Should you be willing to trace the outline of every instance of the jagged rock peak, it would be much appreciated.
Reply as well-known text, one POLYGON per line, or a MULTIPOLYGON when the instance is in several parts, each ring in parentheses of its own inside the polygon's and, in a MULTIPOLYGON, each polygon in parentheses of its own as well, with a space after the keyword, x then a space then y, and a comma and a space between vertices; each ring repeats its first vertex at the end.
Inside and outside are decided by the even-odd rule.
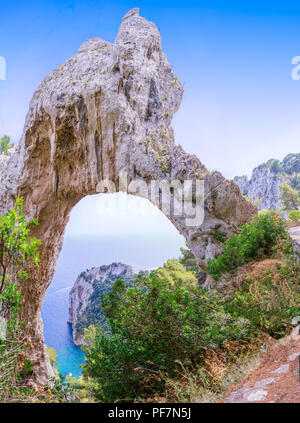
MULTIPOLYGON (((44 346, 40 311, 46 291, 55 273, 55 264, 62 246, 65 230, 72 209, 83 197, 99 193, 97 188, 100 181, 109 180, 128 193, 128 188, 118 186, 120 172, 127 174, 128 187, 132 181, 142 179, 150 189, 151 181, 168 181, 204 180, 204 220, 191 226, 186 221, 187 216, 167 216, 186 239, 199 262, 203 262, 219 251, 211 236, 216 227, 229 237, 240 226, 251 219, 257 210, 242 197, 237 185, 227 180, 219 172, 209 172, 196 156, 184 152, 182 148, 175 144, 172 120, 181 103, 183 88, 161 48, 161 37, 155 25, 142 17, 136 11, 130 13, 122 22, 115 44, 98 48, 105 41, 93 40, 80 47, 82 51, 59 66, 44 79, 34 94, 27 115, 22 138, 15 152, 0 158, 0 213, 8 212, 17 196, 24 196, 24 212, 29 219, 35 217, 40 224, 32 229, 31 236, 41 239, 40 256, 40 266, 34 269, 30 275, 30 281, 21 288, 24 302, 23 318, 26 323, 26 334, 33 340, 34 348, 29 354, 34 370, 34 379, 39 383, 44 383, 48 378, 47 357, 44 346)), ((163 208, 156 200, 150 199, 157 206, 163 208)))
POLYGON ((134 8, 132 9, 125 14, 122 20, 123 21, 127 19, 135 16, 139 16, 139 8, 134 8))

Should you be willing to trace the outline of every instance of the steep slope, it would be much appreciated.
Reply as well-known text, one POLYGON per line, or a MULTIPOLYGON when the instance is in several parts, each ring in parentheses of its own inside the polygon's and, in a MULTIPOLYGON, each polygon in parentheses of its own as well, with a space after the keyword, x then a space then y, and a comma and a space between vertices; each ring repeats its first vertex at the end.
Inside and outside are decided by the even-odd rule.
POLYGON ((300 341, 299 326, 293 330, 291 335, 270 346, 268 351, 263 354, 257 368, 248 376, 242 382, 239 386, 232 389, 226 396, 224 402, 227 403, 298 403, 300 399, 300 380, 299 371, 300 341))

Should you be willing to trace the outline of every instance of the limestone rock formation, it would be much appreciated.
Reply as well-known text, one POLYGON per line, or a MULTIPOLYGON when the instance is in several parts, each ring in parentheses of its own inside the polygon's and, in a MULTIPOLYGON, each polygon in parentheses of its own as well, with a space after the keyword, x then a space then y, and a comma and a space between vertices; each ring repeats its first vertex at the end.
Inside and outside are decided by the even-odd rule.
POLYGON ((91 324, 105 326, 105 319, 99 303, 100 294, 104 295, 111 290, 112 285, 118 278, 128 283, 133 281, 134 277, 132 267, 121 263, 112 263, 111 265, 96 267, 87 270, 78 276, 73 287, 70 292, 69 297, 69 313, 68 322, 72 324, 73 334, 73 341, 75 345, 83 345, 84 343, 82 339, 83 329, 88 327, 91 324))
POLYGON ((300 190, 300 153, 296 154, 289 154, 281 161, 272 159, 267 162, 262 164, 253 170, 252 177, 248 180, 247 176, 235 177, 234 181, 239 187, 243 195, 248 196, 253 202, 259 199, 259 210, 266 209, 270 209, 275 210, 282 206, 282 201, 278 198, 281 194, 281 186, 285 181, 294 188, 300 190))
MULTIPOLYGON (((289 233, 291 238, 293 249, 296 253, 300 254, 300 225, 299 222, 298 223, 290 224, 289 233)), ((298 260, 300 260, 300 255, 298 256, 298 260)))
POLYGON ((46 290, 53 278, 56 262, 62 246, 65 229, 72 209, 84 196, 96 194, 99 181, 108 179, 114 182, 118 190, 127 189, 119 185, 118 174, 126 171, 129 181, 140 179, 149 184, 151 180, 204 180, 205 192, 205 217, 202 225, 188 227, 184 216, 168 216, 180 233, 184 235, 199 262, 205 263, 206 259, 220 251, 217 245, 210 240, 211 229, 217 226, 228 235, 250 219, 257 210, 242 197, 237 185, 227 180, 218 172, 210 173, 196 156, 185 153, 181 147, 175 144, 171 124, 173 116, 180 106, 183 93, 183 87, 174 73, 161 47, 161 38, 156 26, 139 15, 138 10, 134 9, 127 14, 122 21, 115 43, 111 44, 96 40, 84 43, 79 52, 48 75, 42 82, 32 97, 22 137, 16 148, 0 158, 0 213, 6 212, 12 205, 17 196, 23 196, 25 213, 30 218, 36 217, 40 225, 33 229, 32 235, 42 240, 40 251, 41 262, 39 267, 32 270, 29 279, 22 287, 24 306, 23 316, 27 324, 26 329, 33 341, 34 347, 30 355, 34 368, 34 378, 37 383, 45 382, 49 373, 43 338, 43 327, 40 313, 46 290))

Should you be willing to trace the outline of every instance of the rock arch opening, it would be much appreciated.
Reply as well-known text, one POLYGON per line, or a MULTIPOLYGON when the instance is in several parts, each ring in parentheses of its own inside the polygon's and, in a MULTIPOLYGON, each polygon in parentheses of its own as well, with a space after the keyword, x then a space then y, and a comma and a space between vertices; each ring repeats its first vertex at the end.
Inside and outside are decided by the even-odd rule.
MULTIPOLYGON (((103 294, 114 278, 125 276, 129 277, 142 270, 149 270, 160 266, 169 259, 180 257, 180 248, 185 246, 184 239, 160 210, 145 199, 122 193, 120 194, 101 194, 85 197, 73 208, 66 229, 62 249, 56 264, 56 271, 52 282, 47 290, 42 310, 45 344, 49 347, 53 347, 58 354, 58 364, 63 375, 71 374, 77 378, 81 373, 81 369, 79 365, 83 363, 84 355, 80 348, 82 330, 76 331, 76 326, 87 327, 95 321, 86 322, 87 304, 93 312, 93 318, 100 320, 101 311, 96 306, 96 301, 89 302, 94 283, 103 294), (74 293, 71 297, 75 302, 70 310, 70 294, 72 288, 74 293)), ((95 296, 99 299, 98 291, 93 291, 95 296)))
POLYGON ((0 213, 7 211, 18 196, 23 196, 25 213, 29 218, 36 217, 40 223, 31 234, 42 241, 40 266, 31 273, 29 282, 22 287, 24 307, 23 312, 27 332, 32 338, 34 346, 30 356, 34 367, 34 378, 37 383, 44 383, 51 371, 45 352, 41 316, 41 310, 46 290, 53 279, 57 259, 62 246, 65 229, 72 209, 82 198, 96 193, 99 182, 109 179, 119 191, 126 191, 119 183, 120 172, 126 172, 129 183, 137 178, 148 185, 151 180, 171 182, 176 180, 182 183, 186 180, 204 182, 204 220, 201 225, 187 226, 185 216, 169 216, 172 223, 188 242, 198 261, 203 263, 218 252, 218 246, 211 241, 210 232, 217 225, 225 234, 231 234, 256 213, 256 209, 241 196, 239 189, 232 181, 228 181, 218 172, 209 172, 196 156, 187 153, 175 143, 171 123, 174 114, 180 106, 183 88, 161 49, 161 38, 156 26, 139 15, 138 9, 134 9, 124 16, 114 45, 100 39, 89 40, 82 45, 77 54, 56 69, 43 80, 32 98, 20 143, 7 154, 1 156, 0 179, 0 213))

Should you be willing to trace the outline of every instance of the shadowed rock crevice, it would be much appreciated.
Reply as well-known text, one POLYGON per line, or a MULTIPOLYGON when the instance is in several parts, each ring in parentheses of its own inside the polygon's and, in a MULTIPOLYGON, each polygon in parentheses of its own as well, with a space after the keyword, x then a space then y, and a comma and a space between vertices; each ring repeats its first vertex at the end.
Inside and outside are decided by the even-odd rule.
POLYGON ((223 232, 229 235, 253 216, 255 208, 242 198, 238 187, 232 182, 228 181, 218 172, 210 173, 196 156, 185 153, 180 146, 176 146, 171 121, 181 102, 183 88, 162 51, 160 34, 154 24, 139 16, 138 10, 134 9, 124 17, 114 45, 100 39, 90 40, 84 43, 77 54, 56 69, 44 79, 34 94, 29 109, 21 142, 6 155, 0 156, 0 213, 9 210, 18 194, 24 196, 24 208, 28 218, 36 217, 40 224, 33 230, 32 235, 42 240, 40 266, 32 270, 30 278, 23 287, 24 317, 27 323, 27 330, 33 339, 34 347, 31 357, 37 382, 45 382, 49 372, 43 341, 43 327, 40 314, 45 293, 54 276, 56 261, 62 247, 64 233, 72 208, 85 196, 97 193, 96 187, 100 179, 110 179, 118 186, 118 175, 124 171, 128 176, 128 183, 134 178, 143 179, 149 187, 150 180, 180 181, 204 179, 205 188, 205 218, 203 224, 197 227, 188 227, 184 216, 167 216, 186 239, 199 262, 203 263, 218 252, 220 247, 209 239, 209 232, 218 224, 223 232))

